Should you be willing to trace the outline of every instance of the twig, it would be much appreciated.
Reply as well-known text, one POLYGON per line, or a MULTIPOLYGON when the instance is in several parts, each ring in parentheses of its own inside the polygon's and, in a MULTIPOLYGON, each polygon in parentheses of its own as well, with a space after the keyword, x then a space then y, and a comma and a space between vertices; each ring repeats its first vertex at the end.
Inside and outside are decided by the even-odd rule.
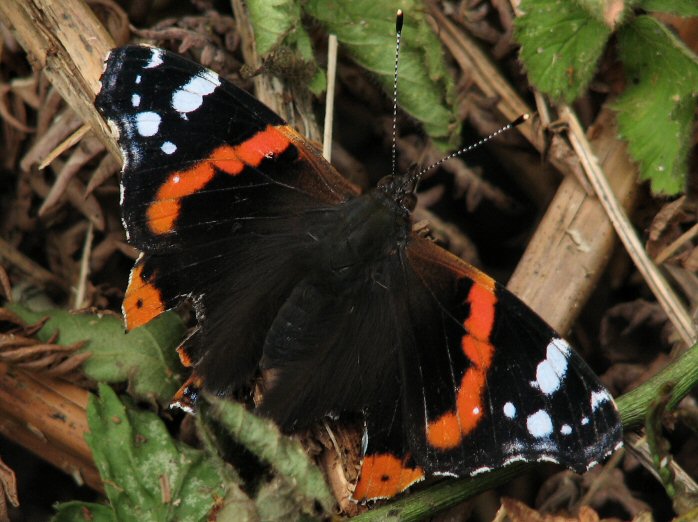
MULTIPOLYGON (((523 114, 532 112, 521 96, 515 91, 494 65, 491 60, 470 37, 451 22, 436 3, 431 0, 427 2, 429 13, 433 17, 432 26, 446 47, 450 50, 461 68, 469 72, 478 88, 489 98, 496 100, 496 107, 505 120, 511 121, 523 114)), ((534 129, 534 118, 516 128, 539 152, 543 153, 546 149, 546 143, 543 135, 534 129)), ((564 174, 574 173, 574 169, 567 159, 567 155, 554 151, 549 158, 554 167, 564 174)), ((558 147, 565 145, 560 141, 558 147)))
POLYGON ((698 222, 687 231, 682 234, 675 240, 661 251, 656 257, 654 261, 656 265, 660 265, 666 261, 670 257, 683 245, 698 235, 698 222))
POLYGON ((92 253, 92 245, 94 234, 94 224, 90 221, 87 228, 80 266, 80 272, 74 300, 74 309, 81 309, 84 305, 87 282, 89 274, 91 251, 92 253))
POLYGON ((323 157, 329 162, 331 162, 332 144, 332 137, 334 105, 337 59, 337 36, 330 33, 328 41, 328 56, 326 104, 323 139, 323 157))
POLYGON ((590 182, 624 246, 633 261, 686 345, 692 345, 696 340, 696 329, 690 316, 682 305, 678 297, 657 268, 647 255, 640 241, 627 216, 616 199, 576 117, 569 107, 561 104, 560 115, 569 124, 569 139, 581 162, 590 182))
POLYGON ((92 129, 89 125, 83 125, 75 131, 49 153, 40 163, 38 167, 40 171, 45 168, 57 157, 80 141, 85 134, 92 129))
POLYGON ((13 245, 1 238, 0 239, 0 259, 3 259, 20 270, 36 283, 40 285, 50 285, 68 291, 68 284, 64 281, 16 249, 13 245))
POLYGON ((41 69, 61 95, 85 123, 89 123, 111 151, 118 156, 119 149, 106 124, 94 108, 93 100, 100 87, 99 80, 103 66, 103 61, 115 42, 84 1, 78 0, 64 0, 60 2, 49 0, 2 0, 0 4, 0 20, 6 25, 12 27, 14 36, 29 54, 35 67, 41 69))
POLYGON ((4 297, 7 301, 11 303, 13 299, 11 282, 7 272, 4 267, 0 265, 0 289, 2 292, 4 297))
MULTIPOLYGON (((654 476, 657 480, 661 482, 661 478, 657 472, 655 466, 653 465, 651 452, 645 436, 641 436, 634 433, 631 433, 626 436, 626 448, 640 463, 644 468, 654 476)), ((684 492, 694 495, 698 495, 698 484, 673 458, 669 464, 677 480, 681 482, 685 489, 684 492)))
POLYGON ((622 460, 625 450, 622 448, 615 453, 603 467, 603 468, 599 474, 591 484, 582 498, 578 503, 579 506, 587 505, 596 494, 611 478, 613 470, 616 469, 622 460))
MULTIPOLYGON (((616 241, 613 229, 602 207, 597 199, 588 195, 573 176, 568 176, 562 183, 547 210, 507 286, 513 292, 521 298, 557 330, 563 334, 568 331, 601 276, 616 241)), ((594 151, 603 161, 603 167, 609 174, 612 187, 626 206, 631 206, 636 185, 633 167, 625 151, 625 145, 618 141, 613 114, 608 110, 603 110, 597 117, 592 145, 594 151)))

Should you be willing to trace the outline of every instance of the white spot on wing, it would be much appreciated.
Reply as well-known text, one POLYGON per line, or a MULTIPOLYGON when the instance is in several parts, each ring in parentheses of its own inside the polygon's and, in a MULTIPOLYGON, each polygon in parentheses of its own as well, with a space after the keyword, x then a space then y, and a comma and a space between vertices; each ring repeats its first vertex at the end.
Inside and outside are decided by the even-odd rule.
POLYGON ((161 120, 161 116, 154 112, 149 111, 147 112, 142 112, 135 115, 135 122, 138 133, 144 137, 154 136, 158 131, 161 120))
POLYGON ((537 438, 547 437, 552 433, 553 429, 551 418, 544 410, 539 410, 527 418, 527 429, 531 435, 537 438))
POLYGON ((549 343, 546 349, 546 358, 538 364, 536 371, 536 381, 531 382, 532 386, 540 390, 547 395, 551 395, 559 389, 567 371, 568 366, 568 362, 567 358, 570 351, 570 347, 564 340, 557 338, 553 338, 549 343))
POLYGON ((178 112, 184 115, 197 109, 202 105, 204 96, 211 94, 220 83, 218 75, 210 71, 207 71, 190 79, 189 82, 175 92, 172 97, 172 107, 178 112))
POLYGON ((141 99, 140 95, 136 94, 133 94, 131 98, 131 102, 133 107, 138 107, 140 104, 141 99))
POLYGON ((157 48, 153 48, 151 56, 149 62, 143 67, 148 69, 157 67, 163 63, 162 56, 162 50, 157 48))
POLYGON ((589 418, 587 417, 583 417, 581 420, 581 425, 587 425, 589 422, 589 418))
POLYGON ((516 408, 513 404, 512 402, 506 402, 503 408, 504 415, 509 418, 512 419, 516 417, 516 408))
POLYGON ((174 153, 177 149, 176 145, 169 141, 167 141, 162 144, 161 149, 164 153, 170 155, 174 153))
POLYGON ((592 411, 596 411, 601 404, 611 401, 612 399, 609 393, 605 390, 601 390, 599 391, 592 391, 591 395, 590 400, 592 411))
POLYGON ((569 357, 571 350, 571 346, 564 339, 558 338, 554 338, 550 344, 553 344, 565 357, 569 357))
POLYGON ((135 79, 135 83, 138 84, 142 83, 141 82, 141 78, 142 79, 141 75, 137 75, 135 79))
POLYGON ((572 429, 570 425, 566 424, 563 424, 560 429, 560 433, 564 435, 568 435, 572 433, 572 429))

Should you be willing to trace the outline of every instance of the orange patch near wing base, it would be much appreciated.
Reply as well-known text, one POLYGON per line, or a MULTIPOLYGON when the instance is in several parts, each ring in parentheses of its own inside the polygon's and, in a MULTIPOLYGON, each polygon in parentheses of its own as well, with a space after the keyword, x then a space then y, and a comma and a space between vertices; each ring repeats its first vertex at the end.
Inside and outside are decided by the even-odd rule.
POLYGON ((403 491, 414 483, 424 479, 424 470, 420 467, 411 468, 406 466, 405 460, 401 460, 392 454, 378 454, 366 456, 363 462, 359 478, 352 496, 356 501, 361 501, 379 498, 389 498, 403 491))
POLYGON ((289 139, 271 125, 237 146, 224 145, 217 148, 207 157, 189 169, 172 173, 158 191, 155 200, 148 208, 146 214, 150 230, 157 235, 173 232, 175 223, 180 214, 181 199, 202 190, 214 177, 216 169, 233 176, 240 174, 246 166, 258 167, 265 158, 271 158, 284 152, 290 145, 289 139))
POLYGON ((436 420, 428 423, 426 433, 428 445, 441 450, 451 450, 461 444, 463 437, 476 428, 483 415, 483 394, 486 382, 486 375, 492 363, 495 350, 489 339, 494 325, 496 298, 494 290, 475 283, 470 290, 467 300, 470 306, 470 312, 464 323, 466 332, 461 341, 461 347, 471 364, 463 376, 457 391, 455 412, 447 412, 436 420))
POLYGON ((143 265, 136 265, 132 270, 128 287, 125 294, 123 305, 123 309, 125 317, 126 327, 129 331, 148 322, 165 311, 165 307, 160 290, 153 284, 145 280, 142 273, 143 269, 143 265))

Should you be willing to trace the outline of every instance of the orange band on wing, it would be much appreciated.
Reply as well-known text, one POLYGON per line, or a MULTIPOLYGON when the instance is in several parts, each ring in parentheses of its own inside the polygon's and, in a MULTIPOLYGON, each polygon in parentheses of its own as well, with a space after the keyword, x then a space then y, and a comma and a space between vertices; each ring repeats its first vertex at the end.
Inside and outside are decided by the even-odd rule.
POLYGON ((480 340, 487 341, 492 331, 494 323, 495 311, 496 297, 493 291, 475 283, 471 288, 467 300, 470 305, 470 313, 467 319, 465 320, 464 325, 470 336, 480 340))
POLYGON ((492 363, 495 349, 489 340, 494 326, 496 298, 495 291, 475 283, 471 288, 467 298, 470 309, 469 315, 464 322, 466 332, 461 341, 461 347, 471 365, 464 374, 457 392, 455 412, 447 412, 436 420, 427 424, 427 441, 432 447, 443 450, 453 449, 461 444, 463 437, 475 429, 483 416, 483 394, 486 382, 486 376, 492 363))
POLYGON ((272 125, 261 131, 237 146, 224 145, 217 148, 207 157, 189 169, 172 173, 158 191, 155 200, 147 209, 147 220, 150 230, 157 235, 173 232, 175 222, 179 216, 181 207, 181 199, 202 190, 213 178, 217 169, 229 175, 238 175, 244 170, 245 166, 258 167, 264 159, 283 153, 290 144, 289 140, 272 125))
POLYGON ((135 265, 130 276, 129 284, 124 297, 123 308, 127 330, 131 330, 148 322, 166 310, 160 290, 156 286, 145 280, 142 273, 143 269, 143 265, 135 265))
POLYGON ((352 496, 359 501, 380 498, 389 498, 403 491, 414 483, 424 478, 424 470, 420 467, 409 468, 404 461, 388 453, 365 456, 359 478, 352 496))

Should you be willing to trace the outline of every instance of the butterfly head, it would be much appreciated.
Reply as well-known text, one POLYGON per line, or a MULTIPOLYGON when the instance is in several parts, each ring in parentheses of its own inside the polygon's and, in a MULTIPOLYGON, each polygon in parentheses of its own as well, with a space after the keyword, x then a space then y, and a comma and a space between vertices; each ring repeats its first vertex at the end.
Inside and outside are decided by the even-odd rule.
POLYGON ((416 179, 412 177, 406 176, 389 175, 382 178, 377 185, 377 189, 381 192, 389 199, 396 203, 403 212, 408 215, 414 210, 417 200, 415 193, 416 185, 416 179))

